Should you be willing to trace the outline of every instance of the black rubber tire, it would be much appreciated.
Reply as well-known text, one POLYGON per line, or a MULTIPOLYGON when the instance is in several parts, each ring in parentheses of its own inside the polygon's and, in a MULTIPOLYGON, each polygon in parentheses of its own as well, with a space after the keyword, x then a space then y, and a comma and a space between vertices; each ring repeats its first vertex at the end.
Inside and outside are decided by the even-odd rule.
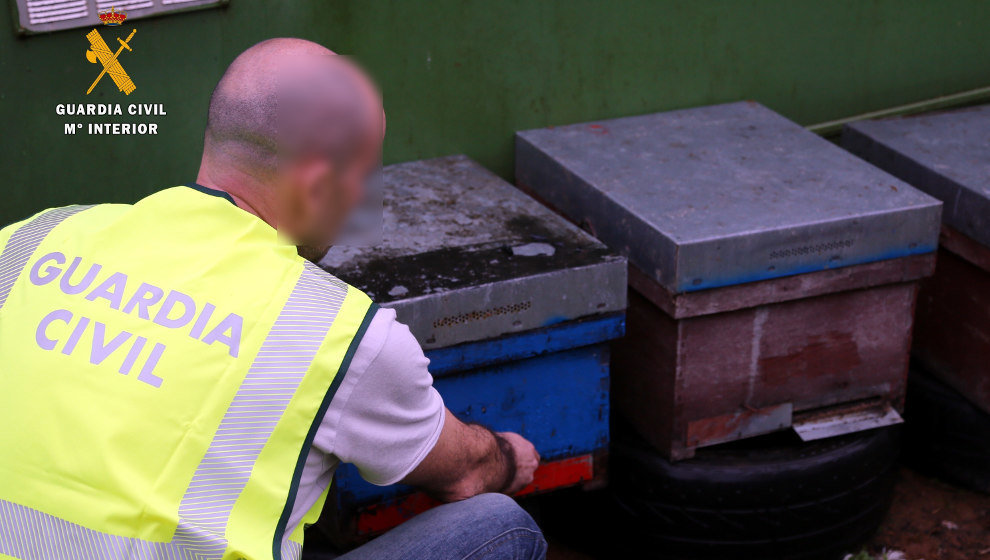
POLYGON ((876 530, 888 509, 892 493, 898 449, 897 428, 887 428, 804 444, 789 432, 701 450, 694 459, 671 463, 626 430, 615 430, 609 468, 610 488, 595 495, 569 495, 548 509, 545 517, 551 528, 585 537, 596 531, 603 539, 578 539, 579 546, 589 547, 601 558, 752 559, 837 559, 855 550, 876 530))
POLYGON ((905 411, 906 427, 904 454, 906 462, 920 471, 970 489, 990 494, 990 416, 971 403, 956 391, 916 366, 910 373, 905 411))

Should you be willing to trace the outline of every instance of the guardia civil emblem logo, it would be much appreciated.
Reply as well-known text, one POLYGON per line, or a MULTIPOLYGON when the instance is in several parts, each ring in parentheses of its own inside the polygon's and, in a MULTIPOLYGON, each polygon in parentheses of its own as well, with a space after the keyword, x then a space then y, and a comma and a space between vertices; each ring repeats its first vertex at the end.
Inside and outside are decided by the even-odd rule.
MULTIPOLYGON (((86 36, 90 44, 90 49, 86 51, 86 57, 89 62, 94 64, 98 62, 103 66, 102 70, 85 94, 89 95, 107 73, 118 89, 128 95, 135 90, 136 86, 119 61, 119 57, 124 50, 133 51, 129 44, 137 32, 134 28, 125 40, 117 37, 120 46, 115 52, 110 49, 98 30, 94 28, 86 36)), ((112 8, 108 11, 100 12, 99 16, 104 25, 114 27, 120 26, 127 18, 126 12, 119 12, 112 8)))

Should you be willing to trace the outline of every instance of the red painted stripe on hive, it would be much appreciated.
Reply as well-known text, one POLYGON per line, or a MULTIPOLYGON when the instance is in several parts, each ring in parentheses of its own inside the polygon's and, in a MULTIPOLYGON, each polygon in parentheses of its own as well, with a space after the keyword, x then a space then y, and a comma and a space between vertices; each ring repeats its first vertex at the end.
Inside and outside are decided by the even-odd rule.
MULTIPOLYGON (((382 533, 423 512, 442 503, 418 491, 417 493, 395 499, 385 503, 372 505, 361 508, 357 514, 356 526, 358 534, 365 535, 382 533)), ((534 474, 534 481, 515 495, 520 496, 571 486, 594 478, 593 457, 589 454, 546 463, 541 465, 534 474)))
POLYGON ((593 459, 592 454, 564 459, 543 464, 535 471, 533 482, 515 495, 520 496, 573 485, 593 478, 593 459))

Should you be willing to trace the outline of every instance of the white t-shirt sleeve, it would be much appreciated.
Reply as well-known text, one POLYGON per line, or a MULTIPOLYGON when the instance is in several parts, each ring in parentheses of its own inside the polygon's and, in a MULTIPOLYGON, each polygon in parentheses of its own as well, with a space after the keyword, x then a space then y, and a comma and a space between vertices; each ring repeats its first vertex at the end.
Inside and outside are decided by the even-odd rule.
POLYGON ((314 440, 314 447, 345 462, 354 464, 364 479, 373 484, 386 485, 398 482, 413 470, 434 447, 443 427, 444 407, 442 399, 433 386, 433 379, 428 369, 429 361, 407 326, 396 321, 394 310, 381 308, 372 320, 352 359, 350 366, 328 409, 314 440))

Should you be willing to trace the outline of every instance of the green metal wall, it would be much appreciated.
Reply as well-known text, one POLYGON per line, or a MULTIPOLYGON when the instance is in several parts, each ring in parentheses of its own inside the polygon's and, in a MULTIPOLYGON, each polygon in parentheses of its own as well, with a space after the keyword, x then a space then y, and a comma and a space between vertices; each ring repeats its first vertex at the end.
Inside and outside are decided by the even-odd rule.
MULTIPOLYGON (((87 28, 29 37, 16 36, 10 11, 0 9, 0 166, 3 178, 0 223, 6 223, 48 206, 78 202, 131 201, 157 189, 195 178, 208 95, 224 67, 239 51, 266 37, 294 35, 318 41, 337 51, 353 55, 370 69, 384 91, 389 126, 386 163, 463 152, 506 177, 511 175, 513 130, 744 99, 755 99, 801 123, 807 124, 990 84, 990 2, 893 0, 862 1, 565 1, 518 2, 444 0, 427 2, 312 0, 290 2, 233 0, 228 7, 136 21, 115 33, 137 27, 133 50, 120 58, 139 88, 127 98, 106 80, 89 96, 83 95, 100 68, 85 61, 87 28), (88 102, 166 103, 158 136, 101 137, 64 135, 62 123, 72 119, 55 115, 55 104, 88 102)), ((109 44, 117 34, 104 30, 109 44)))

